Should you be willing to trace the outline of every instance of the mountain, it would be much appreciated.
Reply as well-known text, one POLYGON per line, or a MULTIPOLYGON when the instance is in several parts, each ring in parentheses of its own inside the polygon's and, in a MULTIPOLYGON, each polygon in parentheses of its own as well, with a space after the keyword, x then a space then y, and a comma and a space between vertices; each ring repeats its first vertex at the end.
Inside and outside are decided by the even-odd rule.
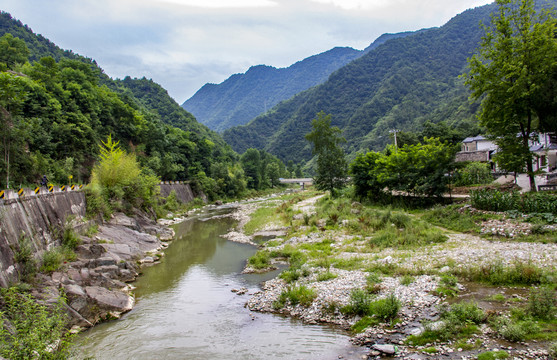
MULTIPOLYGON (((197 122, 193 116, 177 104, 162 87, 151 80, 126 78, 122 80, 114 80, 107 76, 94 60, 60 48, 44 37, 33 33, 31 29, 5 12, 0 12, 0 38, 9 33, 15 37, 6 37, 0 52, 0 81, 15 95, 2 97, 0 110, 14 112, 5 121, 5 116, 0 117, 0 134, 5 139, 14 139, 7 145, 4 141, 0 146, 3 152, 11 155, 0 158, 0 188, 6 188, 8 179, 14 184, 31 184, 46 173, 50 181, 65 182, 70 175, 77 181, 87 181, 98 155, 98 146, 109 135, 125 149, 134 152, 143 166, 165 180, 198 180, 197 184, 215 193, 221 191, 207 177, 216 166, 226 167, 236 162, 237 156, 218 134, 197 122), (6 62, 4 55, 11 53, 3 50, 9 41, 19 44, 24 42, 29 51, 28 62, 23 64, 6 62), (6 176, 8 158, 10 166, 10 177, 6 176)), ((13 46, 23 55, 21 46, 13 46)))
POLYGON ((456 16, 440 28, 426 29, 404 37, 392 38, 368 50, 366 54, 334 72, 326 82, 296 95, 292 98, 277 105, 267 113, 257 117, 246 125, 232 128, 223 133, 225 140, 239 153, 250 147, 264 149, 284 160, 304 161, 311 159, 311 149, 304 136, 310 129, 312 120, 320 110, 332 115, 332 124, 341 128, 347 141, 346 149, 349 154, 366 149, 381 150, 390 140, 389 131, 393 129, 411 132, 420 131, 427 120, 436 123, 444 121, 453 127, 474 126, 477 104, 468 103, 468 91, 459 77, 465 70, 468 57, 472 55, 478 46, 483 32, 479 26, 480 21, 489 23, 489 15, 495 8, 493 4, 468 10, 456 16))
POLYGON ((233 75, 220 84, 206 84, 189 99, 181 105, 194 115, 198 121, 217 131, 221 131, 237 125, 243 125, 258 115, 265 112, 283 100, 287 99, 300 92, 325 81, 332 72, 361 56, 364 52, 346 47, 337 47, 323 53, 309 57, 286 68, 279 68, 263 65, 253 66, 246 73, 233 75))

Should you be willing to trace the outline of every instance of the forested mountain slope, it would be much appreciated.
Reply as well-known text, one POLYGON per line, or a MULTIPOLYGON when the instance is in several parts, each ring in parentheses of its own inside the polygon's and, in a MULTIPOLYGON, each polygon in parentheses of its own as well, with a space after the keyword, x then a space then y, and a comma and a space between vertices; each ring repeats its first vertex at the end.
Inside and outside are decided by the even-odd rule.
POLYGON ((241 152, 250 147, 261 148, 276 155, 283 160, 307 160, 311 158, 310 146, 303 137, 310 129, 311 122, 319 111, 332 114, 333 124, 340 127, 347 140, 346 149, 350 153, 366 149, 381 149, 390 141, 389 130, 419 131, 427 120, 434 122, 446 121, 451 126, 474 127, 477 105, 468 103, 468 91, 458 77, 466 68, 466 60, 476 49, 483 33, 479 26, 480 21, 489 22, 489 15, 495 5, 488 5, 466 11, 456 16, 442 27, 424 30, 405 37, 392 39, 373 49, 366 54, 333 73, 325 83, 298 94, 292 98, 279 104, 269 112, 254 119, 247 125, 233 128, 224 132, 223 137, 237 151, 241 152))
POLYGON ((6 188, 8 179, 12 187, 35 182, 45 173, 51 181, 65 183, 70 175, 76 181, 87 181, 99 151, 98 145, 110 135, 125 148, 135 153, 142 164, 165 180, 194 179, 204 182, 206 175, 210 176, 212 167, 220 163, 225 167, 236 162, 237 156, 219 135, 198 123, 193 116, 179 106, 164 89, 150 80, 138 79, 111 80, 93 60, 61 49, 45 38, 35 34, 29 28, 6 13, 0 15, 0 101, 0 135, 4 141, 0 145, 3 154, 10 154, 0 159, 0 188, 6 188), (17 45, 19 62, 7 61, 11 53, 9 42, 17 45))
POLYGON ((363 52, 347 47, 342 48, 338 47, 323 53, 309 57, 286 68, 279 68, 263 65, 253 66, 246 73, 233 75, 220 84, 206 84, 181 106, 194 114, 198 121, 217 131, 221 131, 237 125, 242 125, 282 101, 287 99, 300 92, 325 81, 332 72, 345 65, 363 54, 363 52))

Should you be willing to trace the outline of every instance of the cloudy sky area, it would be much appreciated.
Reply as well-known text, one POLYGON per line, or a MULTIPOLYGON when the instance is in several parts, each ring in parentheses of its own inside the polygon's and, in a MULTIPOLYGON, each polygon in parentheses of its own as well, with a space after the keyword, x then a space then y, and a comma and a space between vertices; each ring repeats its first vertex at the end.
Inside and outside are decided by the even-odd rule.
POLYGON ((492 0, 77 0, 0 0, 0 8, 63 48, 94 59, 112 78, 122 78, 126 76, 151 78, 166 88, 174 99, 181 104, 207 82, 220 83, 233 74, 245 72, 250 66, 263 64, 279 67, 286 67, 309 56, 326 51, 336 46, 348 46, 362 50, 383 33, 415 30, 442 25, 455 15, 467 9, 487 4, 492 0))

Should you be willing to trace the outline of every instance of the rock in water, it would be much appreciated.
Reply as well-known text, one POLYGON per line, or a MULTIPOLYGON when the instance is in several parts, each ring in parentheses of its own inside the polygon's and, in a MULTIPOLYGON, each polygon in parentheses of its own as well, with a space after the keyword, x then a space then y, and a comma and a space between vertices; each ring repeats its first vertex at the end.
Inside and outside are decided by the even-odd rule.
POLYGON ((385 354, 392 355, 396 353, 397 349, 394 345, 386 344, 374 344, 372 347, 372 348, 385 354))

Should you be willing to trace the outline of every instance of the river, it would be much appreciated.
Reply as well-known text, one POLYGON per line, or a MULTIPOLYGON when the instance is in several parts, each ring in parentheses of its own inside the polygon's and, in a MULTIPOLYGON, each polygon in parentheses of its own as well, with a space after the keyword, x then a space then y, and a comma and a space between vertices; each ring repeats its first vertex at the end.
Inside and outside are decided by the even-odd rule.
POLYGON ((166 255, 161 263, 145 269, 135 284, 136 305, 133 310, 117 320, 98 325, 80 335, 76 349, 76 358, 115 359, 318 359, 361 358, 362 349, 350 345, 348 334, 337 328, 320 325, 307 325, 298 320, 271 314, 255 313, 244 307, 249 295, 238 295, 230 290, 246 287, 252 293, 259 290, 261 282, 277 275, 276 273, 261 275, 249 275, 241 274, 246 259, 255 253, 255 247, 228 241, 220 237, 235 223, 229 218, 211 218, 232 209, 223 207, 191 217, 175 227, 177 237, 165 251, 166 255))

